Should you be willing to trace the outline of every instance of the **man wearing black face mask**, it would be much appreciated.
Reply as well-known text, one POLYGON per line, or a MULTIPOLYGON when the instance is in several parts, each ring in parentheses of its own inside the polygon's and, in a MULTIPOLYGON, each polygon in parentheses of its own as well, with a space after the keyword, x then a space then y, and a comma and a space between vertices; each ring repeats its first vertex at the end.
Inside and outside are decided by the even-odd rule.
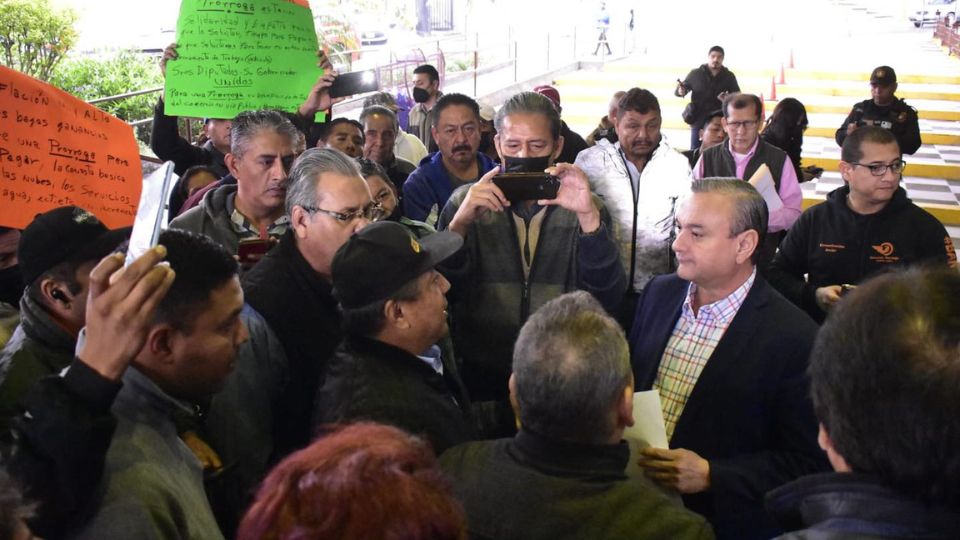
POLYGON ((474 182, 497 165, 489 158, 478 151, 480 140, 479 107, 473 99, 461 94, 450 94, 442 97, 432 112, 434 123, 432 130, 439 147, 439 151, 429 155, 421 161, 419 167, 411 173, 403 186, 404 215, 412 220, 421 221, 434 225, 440 212, 453 191, 462 185, 474 182))
POLYGON ((448 296, 456 324, 452 332, 456 351, 462 356, 463 380, 476 400, 501 399, 507 397, 513 344, 527 317, 546 302, 566 292, 581 289, 591 293, 610 311, 619 305, 626 285, 609 215, 598 198, 592 196, 586 175, 570 163, 553 165, 564 144, 558 112, 547 97, 526 91, 510 98, 497 113, 495 142, 502 159, 505 172, 545 172, 558 178, 560 185, 556 199, 515 201, 512 205, 492 179, 501 171, 493 169, 475 183, 455 190, 441 214, 437 230, 449 229, 464 237, 464 247, 438 267, 453 285, 448 296))
POLYGON ((412 95, 414 100, 417 104, 409 112, 407 132, 417 136, 427 148, 429 152, 435 152, 438 148, 431 132, 435 106, 443 93, 439 91, 439 74, 435 66, 425 64, 417 67, 413 72, 413 84, 412 95))

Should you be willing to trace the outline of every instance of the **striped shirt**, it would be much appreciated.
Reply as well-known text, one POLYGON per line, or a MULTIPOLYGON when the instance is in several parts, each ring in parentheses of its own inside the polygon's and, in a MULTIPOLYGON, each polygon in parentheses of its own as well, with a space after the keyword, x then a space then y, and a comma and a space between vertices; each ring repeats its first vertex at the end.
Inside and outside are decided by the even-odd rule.
POLYGON ((654 386, 659 391, 668 440, 672 436, 677 422, 704 367, 738 311, 755 280, 756 272, 755 268, 749 278, 727 297, 699 308, 695 315, 692 304, 698 286, 691 282, 678 320, 669 340, 660 363, 654 386))
MULTIPOLYGON (((232 208, 228 206, 227 210, 230 210, 230 220, 234 230, 241 240, 260 238, 260 233, 247 218, 236 209, 231 203, 232 208)), ((275 221, 267 228, 266 233, 271 237, 278 238, 284 235, 289 228, 291 222, 289 216, 283 215, 275 221)))

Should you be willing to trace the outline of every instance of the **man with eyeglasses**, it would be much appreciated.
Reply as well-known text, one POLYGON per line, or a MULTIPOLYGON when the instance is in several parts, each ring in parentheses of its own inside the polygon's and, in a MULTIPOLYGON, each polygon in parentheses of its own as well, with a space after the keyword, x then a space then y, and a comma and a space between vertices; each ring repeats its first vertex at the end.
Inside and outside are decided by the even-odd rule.
POLYGON ((314 396, 321 383, 325 365, 342 337, 341 318, 332 290, 331 264, 335 253, 354 233, 383 216, 380 206, 373 202, 357 162, 337 150, 312 148, 299 157, 290 171, 286 197, 286 210, 291 226, 281 238, 278 245, 242 278, 247 302, 265 318, 282 343, 289 361, 289 377, 280 407, 286 422, 278 426, 276 453, 278 457, 309 443, 311 413, 314 396))
POLYGON ((766 165, 770 172, 778 194, 783 204, 779 209, 770 209, 766 239, 760 249, 759 269, 764 273, 782 237, 801 214, 802 195, 794 167, 784 151, 760 139, 759 130, 763 120, 761 99, 751 94, 733 94, 724 98, 722 105, 723 118, 721 122, 729 140, 725 143, 704 150, 693 171, 694 178, 699 179, 707 177, 735 177, 748 181, 762 165, 766 165))
POLYGON ((917 111, 903 100, 896 97, 897 79, 895 71, 890 66, 879 66, 872 71, 870 79, 871 98, 856 104, 835 134, 835 139, 838 145, 842 146, 846 137, 862 126, 875 126, 890 130, 896 138, 902 153, 912 155, 921 147, 921 138, 917 111))
POLYGON ((440 150, 431 154, 421 161, 417 169, 411 173, 402 189, 404 200, 404 215, 413 220, 435 225, 437 218, 453 191, 463 185, 475 182, 485 173, 497 166, 490 157, 479 151, 481 137, 479 106, 477 102, 468 96, 456 92, 440 97, 431 114, 433 138, 440 150))
POLYGON ((224 161, 237 183, 220 185, 205 194, 199 206, 192 208, 172 221, 170 227, 206 235, 234 254, 238 253, 240 243, 245 240, 277 238, 287 231, 289 219, 284 213, 287 173, 296 155, 298 143, 302 140, 302 134, 282 113, 270 110, 242 112, 232 122, 231 151, 224 161))
POLYGON ((846 291, 872 275, 898 267, 923 263, 957 267, 957 260, 952 241, 942 224, 930 214, 910 201, 900 183, 905 165, 894 132, 879 127, 867 126, 853 131, 844 141, 839 170, 846 184, 828 194, 826 202, 808 209, 789 231, 771 265, 770 280, 781 293, 821 322, 846 291))

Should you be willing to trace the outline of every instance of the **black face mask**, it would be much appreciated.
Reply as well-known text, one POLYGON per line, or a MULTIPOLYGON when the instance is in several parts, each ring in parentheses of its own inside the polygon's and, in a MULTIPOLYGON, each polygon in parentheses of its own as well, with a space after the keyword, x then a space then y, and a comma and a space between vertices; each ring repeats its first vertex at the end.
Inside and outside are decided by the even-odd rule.
POLYGON ((521 158, 517 157, 504 156, 504 172, 509 173, 527 172, 536 173, 541 173, 549 166, 550 156, 521 158))
POLYGON ((430 98, 430 94, 426 90, 416 86, 413 90, 413 98, 416 103, 423 103, 427 102, 430 98))
POLYGON ((19 309, 19 302, 25 287, 21 273, 18 264, 5 269, 0 270, 0 302, 9 304, 19 309))

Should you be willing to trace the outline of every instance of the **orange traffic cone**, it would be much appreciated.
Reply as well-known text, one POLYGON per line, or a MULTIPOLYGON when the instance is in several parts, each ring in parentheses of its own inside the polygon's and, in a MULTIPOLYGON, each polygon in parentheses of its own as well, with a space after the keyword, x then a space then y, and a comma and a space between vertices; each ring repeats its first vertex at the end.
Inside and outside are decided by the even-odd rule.
POLYGON ((785 72, 783 63, 781 63, 780 72, 779 77, 778 84, 785 84, 785 72))
POLYGON ((775 101, 777 100, 776 93, 776 79, 775 77, 771 77, 771 84, 770 99, 771 101, 775 101))
POLYGON ((789 59, 789 63, 788 65, 790 69, 794 69, 795 68, 794 61, 794 55, 792 47, 790 50, 789 59))

